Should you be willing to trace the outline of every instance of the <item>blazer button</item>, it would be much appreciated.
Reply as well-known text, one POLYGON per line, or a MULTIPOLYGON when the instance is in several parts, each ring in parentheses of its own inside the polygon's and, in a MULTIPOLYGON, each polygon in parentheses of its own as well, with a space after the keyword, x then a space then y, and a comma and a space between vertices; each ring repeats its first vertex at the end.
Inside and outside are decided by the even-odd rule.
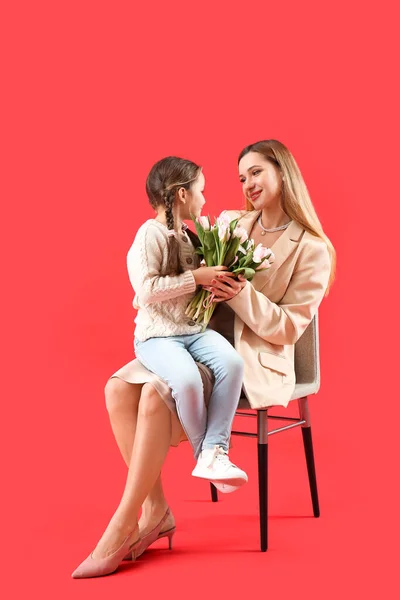
POLYGON ((187 237, 184 235, 181 236, 182 241, 186 242, 187 244, 188 240, 187 237))
POLYGON ((188 322, 189 327, 190 326, 194 326, 196 323, 192 320, 188 322))
POLYGON ((187 264, 191 264, 193 263, 193 259, 189 257, 189 258, 186 259, 187 264))

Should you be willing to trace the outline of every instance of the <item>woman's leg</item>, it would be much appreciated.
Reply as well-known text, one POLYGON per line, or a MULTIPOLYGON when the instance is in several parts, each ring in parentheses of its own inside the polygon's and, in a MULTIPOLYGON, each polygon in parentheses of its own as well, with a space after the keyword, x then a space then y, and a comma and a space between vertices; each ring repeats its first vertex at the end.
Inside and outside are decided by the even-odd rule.
MULTIPOLYGON (((137 423, 139 404, 141 400, 143 385, 129 383, 119 378, 115 377, 108 380, 105 389, 106 404, 112 429, 118 446, 125 463, 129 467, 134 442, 137 423)), ((169 507, 162 488, 161 476, 159 476, 144 502, 142 508, 142 514, 139 521, 139 528, 142 536, 152 530, 160 521, 169 507)), ((171 528, 176 524, 172 512, 162 527, 162 532, 171 528)), ((159 403, 165 402, 153 387, 159 403)), ((142 400, 146 403, 146 394, 150 391, 145 389, 142 400)))
POLYGON ((124 539, 131 533, 132 537, 132 542, 139 537, 138 531, 135 531, 139 509, 155 484, 159 476, 170 445, 171 437, 171 421, 169 409, 159 396, 151 384, 144 384, 139 405, 134 441, 125 488, 119 505, 96 548, 93 554, 93 558, 100 558, 112 554, 121 544, 124 539))
POLYGON ((131 384, 119 378, 115 377, 109 379, 105 387, 105 398, 111 426, 117 445, 126 464, 129 467, 135 436, 140 398, 143 386, 139 385, 131 384))

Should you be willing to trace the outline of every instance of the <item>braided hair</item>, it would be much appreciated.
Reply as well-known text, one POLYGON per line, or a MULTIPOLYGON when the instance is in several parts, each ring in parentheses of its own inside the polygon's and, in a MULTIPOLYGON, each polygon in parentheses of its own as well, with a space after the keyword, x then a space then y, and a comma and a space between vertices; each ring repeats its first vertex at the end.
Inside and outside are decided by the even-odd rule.
MULTIPOLYGON (((181 274, 183 270, 180 259, 180 250, 178 241, 174 231, 175 226, 173 213, 175 205, 176 195, 178 191, 182 187, 189 191, 191 186, 198 177, 201 171, 200 167, 191 161, 176 157, 171 156, 158 161, 152 168, 147 178, 146 185, 146 190, 151 206, 155 209, 164 206, 167 225, 168 230, 173 233, 168 239, 168 247, 167 270, 166 275, 176 275, 181 274)), ((197 247, 199 243, 198 237, 188 229, 186 231, 194 246, 197 247)))

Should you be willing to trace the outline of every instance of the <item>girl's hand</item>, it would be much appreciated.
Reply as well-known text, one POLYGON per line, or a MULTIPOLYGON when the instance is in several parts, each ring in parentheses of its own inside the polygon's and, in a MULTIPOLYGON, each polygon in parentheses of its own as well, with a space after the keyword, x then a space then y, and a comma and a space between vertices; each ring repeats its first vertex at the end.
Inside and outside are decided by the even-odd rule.
POLYGON ((214 302, 222 302, 227 301, 231 299, 235 296, 244 288, 248 281, 241 275, 239 275, 239 279, 237 280, 227 276, 228 275, 234 275, 231 273, 223 274, 219 274, 212 284, 211 286, 203 286, 206 290, 210 291, 215 294, 214 302))
MULTIPOLYGON (((192 271, 195 281, 197 285, 208 286, 212 283, 217 281, 218 276, 222 274, 221 271, 227 271, 227 266, 217 266, 211 267, 203 266, 192 271)), ((229 277, 234 277, 233 273, 229 272, 225 274, 229 277)))

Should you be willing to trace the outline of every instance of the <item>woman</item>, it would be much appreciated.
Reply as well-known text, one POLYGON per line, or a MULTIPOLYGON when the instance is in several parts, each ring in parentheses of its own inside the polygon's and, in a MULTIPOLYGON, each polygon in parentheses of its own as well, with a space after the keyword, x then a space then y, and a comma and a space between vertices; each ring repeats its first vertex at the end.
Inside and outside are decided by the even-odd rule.
MULTIPOLYGON (((229 211, 230 218, 240 217, 239 223, 255 241, 273 249, 275 261, 268 270, 257 273, 251 283, 235 281, 222 274, 212 281, 211 289, 221 305, 215 313, 212 326, 232 342, 244 360, 244 390, 251 406, 257 408, 288 404, 295 385, 294 360, 294 345, 309 324, 333 281, 335 266, 335 250, 323 231, 294 158, 286 147, 276 140, 267 140, 246 147, 239 156, 239 175, 246 201, 246 211, 229 211)), ((165 383, 149 372, 136 360, 130 362, 112 376, 106 386, 105 394, 112 428, 122 455, 129 468, 126 486, 120 505, 93 554, 96 561, 113 555, 127 536, 140 505, 144 507, 139 524, 141 540, 135 551, 136 558, 155 540, 163 536, 171 537, 175 529, 175 523, 163 493, 159 472, 168 444, 176 445, 184 436, 175 412, 172 397, 165 383)), ((209 398, 212 387, 211 373, 202 365, 198 365, 205 387, 205 401, 209 398)))

